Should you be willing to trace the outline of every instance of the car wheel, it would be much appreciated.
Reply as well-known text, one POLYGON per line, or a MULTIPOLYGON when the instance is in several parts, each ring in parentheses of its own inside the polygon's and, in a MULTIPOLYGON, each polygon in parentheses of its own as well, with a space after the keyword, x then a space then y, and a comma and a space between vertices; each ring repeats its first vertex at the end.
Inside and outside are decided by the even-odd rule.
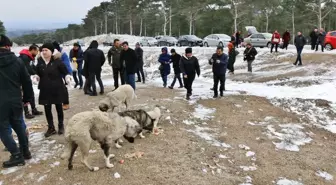
POLYGON ((209 47, 208 43, 206 41, 204 44, 205 47, 209 47))
POLYGON ((223 43, 221 41, 218 46, 223 47, 224 47, 223 43))
POLYGON ((333 49, 331 43, 330 45, 329 43, 325 45, 325 49, 329 51, 333 49))
POLYGON ((177 43, 177 47, 181 47, 181 44, 179 43, 177 43))
POLYGON ((271 44, 272 45, 269 41, 266 46, 269 48, 271 48, 271 44))
POLYGON ((143 47, 143 44, 140 44, 141 47, 143 47))

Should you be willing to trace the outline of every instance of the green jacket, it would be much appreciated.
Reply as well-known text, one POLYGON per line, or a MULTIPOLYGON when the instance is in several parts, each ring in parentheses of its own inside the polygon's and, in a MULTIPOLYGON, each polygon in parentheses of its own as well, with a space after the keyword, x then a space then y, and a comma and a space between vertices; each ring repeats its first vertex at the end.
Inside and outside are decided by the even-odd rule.
POLYGON ((122 65, 120 59, 120 54, 122 50, 122 47, 118 47, 112 46, 112 47, 108 52, 108 61, 110 65, 112 65, 113 68, 116 68, 121 69, 122 67, 122 65))

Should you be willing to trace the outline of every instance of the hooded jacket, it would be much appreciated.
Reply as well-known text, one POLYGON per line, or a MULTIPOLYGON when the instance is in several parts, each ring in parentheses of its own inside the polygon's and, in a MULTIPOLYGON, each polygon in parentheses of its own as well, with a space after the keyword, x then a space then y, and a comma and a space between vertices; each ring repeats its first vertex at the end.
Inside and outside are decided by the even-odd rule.
POLYGON ((25 49, 21 50, 19 54, 20 54, 20 58, 24 63, 30 75, 35 75, 36 73, 36 71, 34 63, 35 58, 32 56, 28 49, 25 49))
POLYGON ((168 50, 167 47, 163 47, 162 50, 163 51, 165 51, 165 54, 160 54, 158 61, 160 62, 163 67, 161 71, 161 73, 165 75, 169 75, 170 73, 171 68, 170 67, 171 59, 171 55, 168 54, 168 50))
MULTIPOLYGON (((125 65, 126 74, 129 75, 135 74, 137 71, 137 58, 136 54, 134 50, 130 48, 129 47, 126 51, 124 50, 123 49, 120 55, 120 62, 125 65)), ((123 67, 120 68, 123 69, 123 67)))
POLYGON ((112 65, 113 68, 121 69, 123 67, 121 62, 120 59, 120 55, 122 51, 122 47, 111 46, 113 47, 108 51, 108 56, 107 54, 109 64, 112 65))
POLYGON ((175 55, 171 55, 171 60, 173 64, 174 72, 176 74, 180 74, 181 72, 179 64, 181 57, 182 56, 176 53, 175 55))
POLYGON ((17 118, 21 117, 22 111, 22 102, 30 102, 33 96, 33 92, 32 83, 28 72, 22 60, 13 53, 6 49, 0 49, 0 109, 0 125, 4 120, 8 119, 9 115, 14 113, 17 118), (23 92, 23 98, 22 96, 21 85, 23 92))
POLYGON ((85 54, 84 59, 86 64, 85 69, 86 67, 87 72, 92 73, 100 74, 103 66, 105 62, 105 56, 102 50, 98 49, 98 42, 92 41, 89 47, 89 48, 91 48, 84 52, 86 53, 85 54))
POLYGON ((189 58, 185 55, 181 57, 180 62, 180 69, 183 74, 184 75, 193 76, 197 73, 198 77, 200 74, 200 68, 199 63, 197 58, 193 56, 189 58))
MULTIPOLYGON (((79 48, 77 52, 76 62, 78 63, 82 63, 84 58, 84 54, 80 46, 79 47, 79 48)), ((69 52, 69 56, 72 63, 74 56, 75 58, 74 53, 74 49, 71 49, 70 54, 69 52)))
POLYGON ((140 68, 141 67, 144 65, 143 58, 143 52, 142 48, 138 47, 140 48, 135 48, 135 50, 137 57, 137 64, 140 68))

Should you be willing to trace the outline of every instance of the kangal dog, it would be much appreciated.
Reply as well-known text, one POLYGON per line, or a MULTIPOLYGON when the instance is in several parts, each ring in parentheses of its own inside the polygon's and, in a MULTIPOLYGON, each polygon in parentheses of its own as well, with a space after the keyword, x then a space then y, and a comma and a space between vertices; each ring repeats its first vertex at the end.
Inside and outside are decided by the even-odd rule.
POLYGON ((115 113, 112 112, 90 111, 75 114, 70 120, 69 120, 65 130, 66 147, 61 157, 63 159, 68 158, 68 169, 70 170, 74 168, 72 162, 75 151, 79 147, 81 151, 82 155, 82 162, 88 167, 90 171, 96 171, 100 168, 91 166, 88 162, 88 157, 91 144, 93 140, 98 141, 104 153, 105 164, 107 168, 112 168, 114 165, 110 163, 110 158, 115 156, 109 152, 110 149, 115 143, 118 139, 124 136, 126 138, 131 142, 133 140, 128 138, 134 138, 142 131, 142 127, 134 120, 128 117, 122 117, 115 113))
POLYGON ((129 85, 122 85, 112 92, 108 93, 104 99, 100 101, 99 105, 99 109, 102 111, 106 111, 110 109, 113 111, 114 111, 114 109, 118 107, 120 113, 120 108, 122 104, 125 104, 126 106, 126 110, 128 110, 128 107, 132 101, 132 100, 137 98, 135 94, 134 89, 129 85))

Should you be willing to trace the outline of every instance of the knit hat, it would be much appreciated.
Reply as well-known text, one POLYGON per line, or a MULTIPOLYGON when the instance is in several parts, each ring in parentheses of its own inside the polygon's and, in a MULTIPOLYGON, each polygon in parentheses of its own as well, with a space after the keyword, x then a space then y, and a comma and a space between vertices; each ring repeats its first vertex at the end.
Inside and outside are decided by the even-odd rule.
POLYGON ((79 43, 77 42, 72 45, 75 46, 80 47, 79 43))
POLYGON ((46 43, 42 45, 41 48, 41 49, 45 48, 51 51, 51 53, 53 53, 55 48, 52 43, 46 43))
POLYGON ((222 46, 218 46, 217 49, 218 50, 219 48, 222 52, 223 51, 223 47, 222 46))
POLYGON ((59 43, 56 41, 55 41, 51 44, 53 44, 54 48, 60 52, 61 52, 61 49, 59 43))
POLYGON ((171 49, 171 53, 176 53, 175 49, 171 49))
POLYGON ((11 41, 8 37, 4 35, 0 35, 0 47, 4 47, 7 46, 11 47, 12 46, 12 42, 11 41))
POLYGON ((138 42, 137 41, 136 46, 140 46, 140 43, 138 42))
POLYGON ((192 48, 186 48, 185 51, 186 54, 191 53, 192 53, 192 48))

